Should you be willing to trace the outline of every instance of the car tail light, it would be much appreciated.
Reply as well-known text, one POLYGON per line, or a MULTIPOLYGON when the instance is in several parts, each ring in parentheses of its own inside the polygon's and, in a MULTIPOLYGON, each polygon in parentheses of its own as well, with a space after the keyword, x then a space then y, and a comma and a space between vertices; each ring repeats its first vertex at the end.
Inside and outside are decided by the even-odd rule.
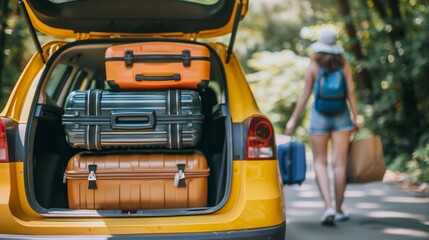
POLYGON ((247 140, 246 153, 247 159, 253 160, 264 159, 273 159, 276 155, 276 148, 274 134, 274 130, 270 121, 264 117, 258 116, 252 116, 249 122, 247 140))
POLYGON ((8 150, 7 137, 6 128, 4 123, 3 120, 0 119, 0 163, 3 162, 9 162, 8 150))

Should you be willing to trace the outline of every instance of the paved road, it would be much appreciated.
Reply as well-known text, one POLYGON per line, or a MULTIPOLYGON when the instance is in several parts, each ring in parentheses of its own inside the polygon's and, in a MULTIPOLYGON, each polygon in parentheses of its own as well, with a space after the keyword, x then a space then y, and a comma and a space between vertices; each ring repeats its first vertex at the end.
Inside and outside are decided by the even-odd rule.
POLYGON ((307 173, 307 179, 305 183, 300 186, 284 186, 287 204, 286 212, 287 220, 286 240, 312 240, 312 239, 323 240, 345 239, 352 240, 356 239, 363 240, 400 240, 429 239, 429 196, 424 194, 402 188, 400 184, 391 182, 384 182, 354 185, 348 185, 346 191, 345 207, 351 215, 351 219, 346 222, 338 222, 335 227, 323 226, 320 223, 320 219, 323 212, 323 205, 318 192, 312 172, 307 173))

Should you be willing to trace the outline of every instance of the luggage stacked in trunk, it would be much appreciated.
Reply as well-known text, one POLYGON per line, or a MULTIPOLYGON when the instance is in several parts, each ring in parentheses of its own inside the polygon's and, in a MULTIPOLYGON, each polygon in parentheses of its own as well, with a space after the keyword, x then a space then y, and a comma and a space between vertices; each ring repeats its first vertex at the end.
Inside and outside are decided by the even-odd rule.
POLYGON ((109 86, 115 89, 138 89, 142 88, 147 89, 191 89, 204 88, 208 83, 210 72, 210 54, 208 48, 202 45, 185 43, 169 42, 147 42, 145 43, 136 43, 113 46, 107 49, 105 54, 106 62, 106 76, 109 86))
POLYGON ((67 99, 63 121, 67 140, 73 148, 84 148, 88 150, 73 156, 69 161, 64 178, 67 182, 69 206, 75 209, 94 209, 98 210, 113 209, 127 210, 205 207, 207 203, 207 180, 209 169, 204 155, 195 148, 200 140, 203 120, 200 97, 197 90, 206 87, 210 71, 210 52, 205 46, 188 43, 166 42, 145 42, 112 46, 106 50, 106 78, 113 91, 95 89, 72 92, 67 99))
POLYGON ((206 160, 200 152, 162 154, 158 153, 144 153, 132 151, 124 153, 114 152, 101 153, 97 152, 83 152, 76 155, 69 161, 65 175, 68 185, 69 207, 77 209, 105 209, 110 210, 119 209, 129 211, 133 211, 141 209, 160 209, 205 207, 207 200, 207 179, 209 172, 206 160))
POLYGON ((140 147, 178 149, 195 147, 201 138, 201 128, 203 120, 200 98, 196 91, 188 90, 166 90, 122 92, 116 92, 94 89, 83 91, 75 91, 70 94, 67 101, 63 118, 63 124, 66 130, 66 137, 70 145, 77 148, 85 148, 89 150, 101 150, 106 148, 123 147, 129 148, 140 147))

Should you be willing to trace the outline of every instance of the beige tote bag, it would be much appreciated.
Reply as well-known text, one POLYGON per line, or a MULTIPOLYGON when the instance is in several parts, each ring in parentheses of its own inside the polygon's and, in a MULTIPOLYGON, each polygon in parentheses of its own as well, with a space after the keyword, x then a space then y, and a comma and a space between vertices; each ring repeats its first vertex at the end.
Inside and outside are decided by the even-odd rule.
POLYGON ((348 154, 347 169, 347 183, 363 183, 380 181, 382 180, 386 170, 383 151, 380 136, 372 136, 353 140, 350 143, 348 154))

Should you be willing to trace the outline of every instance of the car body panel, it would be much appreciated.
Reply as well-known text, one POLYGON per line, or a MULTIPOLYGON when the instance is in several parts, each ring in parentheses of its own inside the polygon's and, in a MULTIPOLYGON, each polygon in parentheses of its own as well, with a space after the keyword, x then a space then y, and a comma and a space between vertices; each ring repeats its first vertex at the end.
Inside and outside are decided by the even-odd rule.
POLYGON ((75 235, 52 235, 40 234, 36 235, 20 234, 0 234, 0 239, 21 239, 30 240, 34 239, 38 240, 43 239, 64 239, 95 240, 93 239, 102 240, 108 240, 119 239, 123 240, 132 239, 152 239, 167 240, 174 239, 178 240, 199 239, 215 239, 226 240, 249 239, 284 239, 286 228, 286 224, 285 222, 279 225, 265 228, 251 229, 245 229, 230 231, 199 232, 193 233, 179 233, 165 234, 161 233, 157 234, 127 234, 115 235, 111 234, 107 235, 81 235, 83 234, 75 235))
POLYGON ((237 123, 244 122, 248 118, 253 115, 257 114, 262 115, 254 98, 251 91, 246 79, 245 74, 238 60, 234 54, 232 54, 229 63, 226 63, 225 61, 227 53, 227 46, 221 43, 215 44, 208 44, 217 52, 221 59, 224 66, 227 79, 235 79, 233 80, 227 81, 229 92, 229 104, 231 113, 232 121, 237 123))
POLYGON ((15 85, 13 91, 12 91, 7 103, 2 111, 1 116, 10 118, 20 123, 28 121, 28 117, 22 116, 21 114, 28 116, 24 113, 29 113, 29 108, 25 109, 28 111, 23 111, 24 107, 29 105, 25 103, 26 99, 34 99, 30 96, 34 96, 34 88, 32 89, 31 87, 35 82, 32 81, 34 80, 44 66, 42 59, 39 54, 35 54, 30 60, 28 65, 23 71, 23 73, 15 85))
POLYGON ((197 232, 218 231, 258 228, 280 225, 285 221, 284 214, 284 206, 281 205, 282 193, 277 187, 279 182, 273 180, 272 176, 278 174, 277 160, 265 160, 263 161, 234 161, 231 191, 230 197, 224 207, 215 213, 204 215, 188 216, 129 218, 102 218, 98 217, 88 218, 73 217, 67 218, 52 218, 36 213, 27 202, 26 192, 24 188, 24 163, 20 162, 4 164, 0 164, 0 190, 2 194, 0 198, 0 210, 3 216, 0 220, 1 232, 9 234, 46 234, 50 233, 61 234, 128 234, 197 232))

